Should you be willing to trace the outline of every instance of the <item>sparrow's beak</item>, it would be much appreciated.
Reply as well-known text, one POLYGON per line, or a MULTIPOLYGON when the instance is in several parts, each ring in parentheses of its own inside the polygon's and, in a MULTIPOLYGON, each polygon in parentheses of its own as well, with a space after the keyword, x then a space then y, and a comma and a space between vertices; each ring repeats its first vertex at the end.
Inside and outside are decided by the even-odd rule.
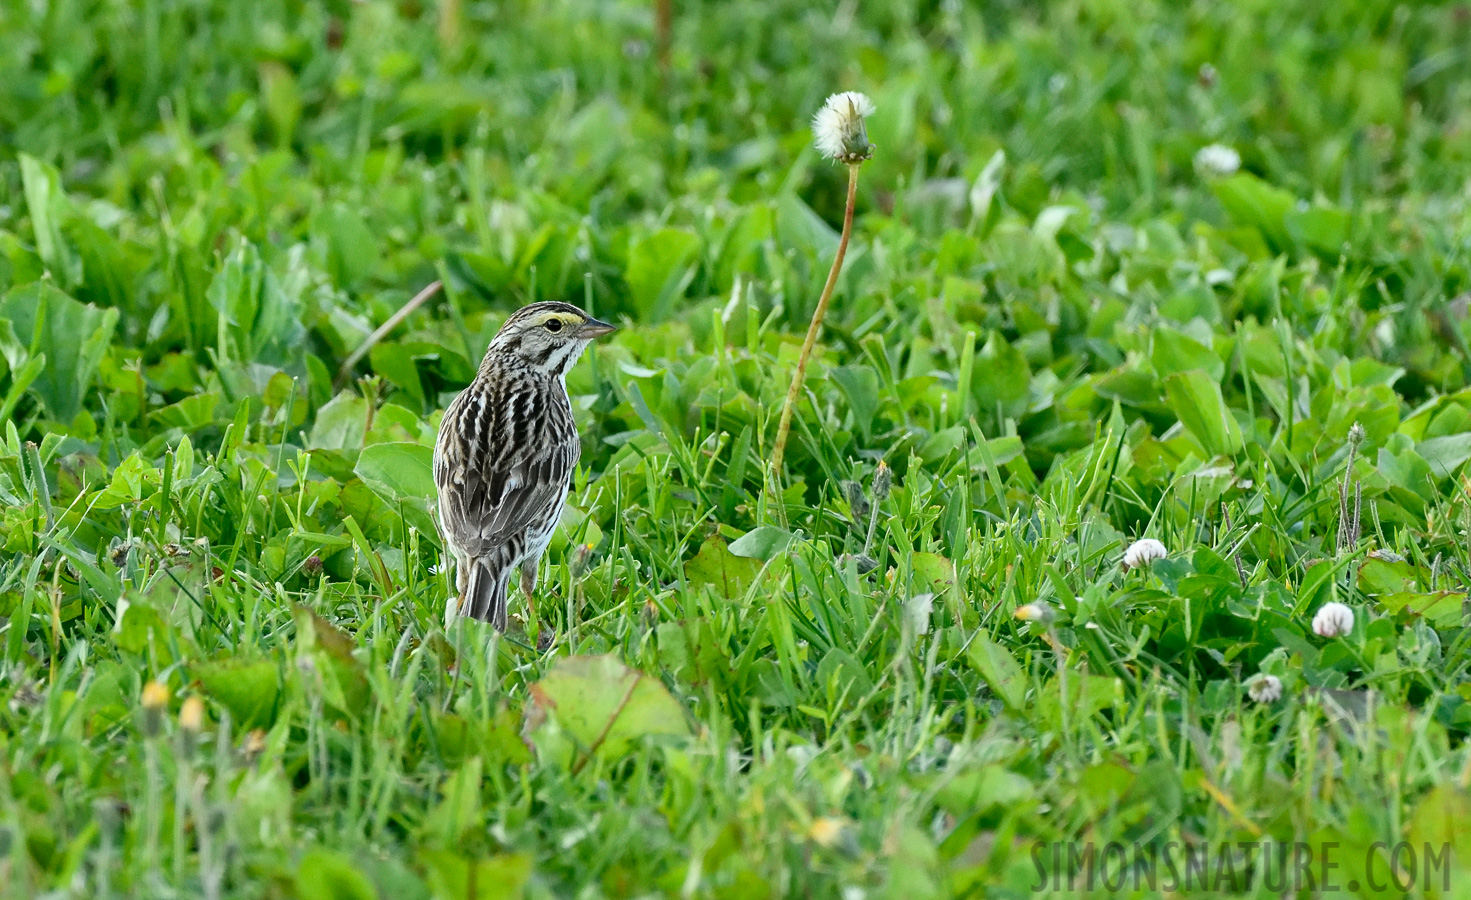
POLYGON ((617 330, 616 326, 596 319, 589 318, 582 324, 577 333, 580 339, 591 340, 613 332, 617 330))

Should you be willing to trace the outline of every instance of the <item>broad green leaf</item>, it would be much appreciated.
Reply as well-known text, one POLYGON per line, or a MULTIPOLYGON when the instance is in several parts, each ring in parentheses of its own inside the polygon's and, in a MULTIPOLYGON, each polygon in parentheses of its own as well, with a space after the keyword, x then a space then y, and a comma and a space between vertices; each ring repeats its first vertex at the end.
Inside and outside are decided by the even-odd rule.
POLYGON ((761 563, 755 559, 734 555, 723 538, 715 534, 705 541, 696 555, 685 563, 685 574, 693 588, 708 585, 713 587, 717 595, 726 599, 737 599, 743 597, 747 589, 760 571, 761 563))
POLYGON ((723 687, 730 672, 730 661, 708 620, 703 617, 679 622, 664 622, 657 626, 656 632, 660 663, 682 681, 700 687, 711 681, 718 688, 723 687))
POLYGON ((1471 431, 1462 433, 1433 437, 1419 443, 1415 448, 1416 453, 1426 462, 1437 477, 1449 479, 1471 456, 1471 431))
POLYGON ((390 501, 409 498, 428 499, 436 494, 432 465, 432 448, 412 443, 396 442, 369 445, 361 452, 354 473, 381 496, 390 501))
MULTIPOLYGON (((1074 726, 1104 709, 1111 708, 1122 694, 1122 682, 1116 678, 1099 675, 1075 673, 1066 678, 1066 705, 1068 720, 1074 726)), ((1063 679, 1054 677, 1046 684, 1037 700, 1036 714, 1044 721, 1060 726, 1063 703, 1063 679)))
POLYGON ((994 330, 987 342, 976 357, 972 380, 972 393, 980 413, 986 416, 1015 417, 1026 411, 1031 374, 1025 356, 994 330))
POLYGON ((274 132, 278 147, 285 148, 291 143, 302 112, 302 101, 295 77, 290 67, 276 60, 267 60, 260 63, 258 70, 258 78, 261 94, 262 105, 274 132))
POLYGON ((848 651, 835 647, 826 653, 818 667, 816 678, 818 686, 825 692, 831 684, 840 693, 847 692, 847 702, 851 704, 868 695, 874 689, 874 682, 861 662, 848 651))
POLYGON ((1009 651, 983 634, 977 633, 971 641, 967 650, 967 657, 970 663, 984 679, 994 694, 1001 698, 1009 708, 1015 711, 1023 711, 1028 686, 1025 673, 1009 651))
MULTIPOLYGON (((1025 448, 1021 438, 1013 436, 992 438, 984 441, 984 453, 977 452, 976 458, 988 458, 990 463, 996 466, 1002 466, 1022 456, 1025 448)), ((979 443, 976 448, 981 449, 979 443)))
POLYGON ((143 653, 152 645, 163 646, 167 644, 171 629, 161 614, 153 607, 142 603, 129 602, 114 630, 114 641, 119 648, 130 653, 143 653))
POLYGON ((1225 364, 1213 350, 1187 335, 1169 328, 1158 328, 1153 333, 1152 344, 1151 365, 1157 377, 1162 379, 1173 374, 1199 369, 1205 372, 1211 380, 1219 383, 1225 372, 1225 364))
POLYGON ((1357 577, 1358 587, 1366 593, 1373 595, 1404 592, 1414 587, 1417 575, 1416 567, 1404 560, 1392 561, 1371 556, 1360 565, 1357 577))
POLYGON ((190 432, 215 422, 215 411, 223 403, 223 397, 215 390, 190 395, 177 403, 161 407, 150 414, 150 419, 165 428, 176 428, 186 432, 190 432))
POLYGON ((542 680, 532 685, 531 694, 538 707, 556 720, 563 730, 575 740, 584 753, 595 753, 606 761, 619 759, 641 738, 657 735, 684 736, 690 733, 684 710, 659 681, 625 665, 613 655, 589 657, 565 657, 560 659, 542 680))
POLYGON ((756 528, 732 542, 728 550, 736 556, 764 561, 769 561, 787 549, 796 538, 793 534, 777 526, 765 525, 756 528))
POLYGON ((988 764, 965 770, 941 780, 936 799, 938 804, 955 816, 963 818, 976 812, 998 807, 1009 807, 1035 797, 1035 791, 1031 782, 1025 777, 1010 771, 1000 764, 988 764))
POLYGON ((1095 377, 1092 382, 1094 390, 1100 397, 1136 407, 1156 407, 1160 405, 1162 397, 1159 382, 1148 371, 1131 367, 1122 367, 1095 377))
POLYGON ((302 365, 299 349, 305 337, 299 301, 285 292, 279 280, 262 259, 254 245, 242 239, 215 276, 207 291, 207 297, 219 320, 219 332, 215 341, 215 349, 221 361, 255 362, 287 369, 298 368, 302 365))
POLYGON ((192 678, 199 683, 204 693, 226 708, 238 729, 268 728, 274 723, 281 697, 281 676, 279 664, 269 659, 238 657, 223 657, 210 661, 191 665, 189 671, 192 678))
POLYGON ((944 594, 955 583, 956 575, 954 562, 939 554, 928 552, 917 552, 910 557, 913 575, 913 591, 929 591, 937 595, 944 594))
POLYGON ((856 426, 866 438, 871 435, 873 420, 879 405, 879 391, 880 385, 878 373, 871 367, 863 365, 840 366, 831 370, 830 376, 839 387, 847 399, 854 416, 856 426))
POLYGON ((116 238, 84 215, 74 214, 67 218, 65 233, 80 258, 82 280, 73 288, 79 299, 105 307, 125 309, 132 305, 140 273, 116 238))
POLYGON ((1257 229, 1273 252, 1282 253, 1291 249, 1293 243, 1284 220, 1296 203, 1296 199, 1291 193, 1271 185, 1248 173, 1240 173, 1213 183, 1213 190, 1232 220, 1242 225, 1257 229))
POLYGON ((64 238, 62 227, 69 212, 69 202, 63 189, 59 172, 52 166, 24 152, 19 155, 23 190, 35 240, 37 253, 52 276, 65 290, 75 288, 81 280, 82 274, 80 259, 64 238))
POLYGON ((433 359, 436 354, 434 345, 416 342, 412 343, 380 343, 372 348, 369 358, 374 372, 380 374, 392 384, 409 394, 415 401, 414 407, 421 410, 427 401, 419 368, 419 359, 433 359))
POLYGON ((458 765, 473 756, 480 756, 492 765, 520 765, 531 761, 530 753, 520 736, 521 716, 508 707, 503 706, 489 719, 481 718, 474 724, 453 713, 438 713, 433 716, 433 742, 441 758, 449 765, 458 765))
POLYGON ((1110 808, 1116 806, 1130 793, 1138 777, 1138 773, 1116 762, 1095 763, 1082 770, 1075 778, 1076 796, 1092 815, 1100 815, 1110 808))
POLYGON ((1335 262, 1343 253, 1345 244, 1349 238, 1351 219, 1348 213, 1334 207, 1317 206, 1303 210, 1293 209, 1284 216, 1284 224, 1287 232, 1299 246, 1335 262))
POLYGON ((297 870, 295 881, 298 900, 378 900, 378 895, 368 878, 359 872, 345 855, 325 849, 314 849, 303 855, 297 870))
POLYGON ((150 475, 156 475, 158 471, 149 466, 139 453, 135 452, 120 462, 113 471, 109 485, 95 496, 92 506, 97 509, 112 509, 127 503, 138 502, 148 491, 144 491, 150 475))
POLYGON ((1407 448, 1397 454, 1386 447, 1380 449, 1377 459, 1377 468, 1391 487, 1391 495, 1396 501, 1407 505, 1415 515, 1423 512, 1425 502, 1435 498, 1435 474, 1427 462, 1413 449, 1407 448))
POLYGON ((1167 402, 1185 428, 1210 456, 1224 456, 1233 457, 1243 449, 1243 438, 1239 426, 1226 405, 1218 383, 1203 371, 1197 369, 1171 375, 1164 379, 1167 402))
POLYGON ((777 241, 784 247, 792 247, 826 275, 841 236, 799 196, 791 192, 784 192, 777 199, 777 241))
POLYGON ((294 610, 297 630, 296 645, 299 661, 312 663, 306 668, 317 675, 313 687, 319 687, 328 703, 340 711, 352 716, 360 716, 366 711, 372 692, 363 663, 353 654, 355 643, 323 617, 305 606, 298 605, 294 610))
POLYGON ((1429 593, 1407 591, 1377 595, 1376 600, 1390 613, 1406 612, 1425 618, 1437 627, 1443 628, 1463 624, 1465 618, 1463 606, 1467 596, 1464 592, 1444 591, 1429 593))
POLYGON ((362 447, 367 428, 368 404, 364 398, 355 394, 344 392, 334 397, 318 410, 315 422, 307 440, 307 448, 312 449, 355 449, 362 447))
POLYGON ((336 284, 341 287, 351 288, 370 275, 377 264, 379 251, 374 235, 355 208, 341 203, 335 203, 323 208, 313 223, 313 233, 325 243, 328 267, 336 284))
POLYGON ((26 335, 27 340, 23 342, 16 334, 13 323, 9 319, 0 318, 0 376, 25 366, 29 358, 29 335, 26 335))
POLYGON ((445 848, 457 846, 466 831, 481 826, 481 783, 483 775, 482 757, 472 756, 440 786, 441 801, 429 812, 424 824, 426 836, 445 848))
POLYGON ((80 303, 45 281, 13 289, 0 298, 0 318, 9 319, 17 339, 28 343, 31 356, 45 355, 46 367, 32 382, 31 389, 52 419, 68 423, 79 413, 113 335, 119 312, 80 303))
POLYGON ((521 900, 533 868, 532 856, 526 853, 501 854, 478 860, 472 860, 447 850, 428 850, 419 852, 419 861, 425 870, 435 900, 521 900))
POLYGON ((642 319, 655 321, 665 318, 672 312, 675 298, 683 292, 693 274, 693 263, 700 246, 700 238, 692 232, 674 228, 664 228, 635 239, 630 247, 628 267, 625 276, 635 308, 642 319))

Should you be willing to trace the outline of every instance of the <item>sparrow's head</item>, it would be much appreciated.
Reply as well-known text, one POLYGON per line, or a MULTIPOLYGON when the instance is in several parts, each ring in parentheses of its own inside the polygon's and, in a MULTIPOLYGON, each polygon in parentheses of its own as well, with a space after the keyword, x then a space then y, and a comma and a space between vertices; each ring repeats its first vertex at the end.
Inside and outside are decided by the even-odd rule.
POLYGON ((575 306, 560 302, 538 302, 526 306, 512 314, 502 326, 491 343, 487 353, 512 353, 533 367, 553 376, 564 376, 575 364, 583 351, 592 340, 616 330, 615 326, 593 318, 575 306))

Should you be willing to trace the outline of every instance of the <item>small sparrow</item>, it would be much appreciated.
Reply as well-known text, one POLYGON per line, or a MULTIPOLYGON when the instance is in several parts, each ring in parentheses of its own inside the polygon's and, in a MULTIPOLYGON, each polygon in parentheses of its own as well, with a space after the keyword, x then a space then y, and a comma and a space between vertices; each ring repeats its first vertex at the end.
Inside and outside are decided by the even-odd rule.
POLYGON ((507 592, 511 569, 520 566, 522 589, 533 617, 538 562, 558 523, 580 454, 580 444, 564 379, 591 341, 616 329, 561 301, 530 304, 510 316, 490 343, 473 382, 449 405, 437 435, 433 460, 441 532, 455 566, 457 596, 450 599, 446 611, 446 626, 458 615, 467 615, 507 630, 507 592))

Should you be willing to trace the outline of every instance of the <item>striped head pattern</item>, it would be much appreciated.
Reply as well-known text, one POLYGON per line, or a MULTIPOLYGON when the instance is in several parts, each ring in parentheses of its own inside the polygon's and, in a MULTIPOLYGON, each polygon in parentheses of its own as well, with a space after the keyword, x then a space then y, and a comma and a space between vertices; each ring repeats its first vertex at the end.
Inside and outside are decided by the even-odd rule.
POLYGON ((576 306, 560 302, 538 302, 522 308, 511 315, 501 327, 487 350, 487 356, 494 354, 513 355, 531 367, 553 377, 565 377, 591 341, 615 330, 615 326, 593 318, 576 306))

